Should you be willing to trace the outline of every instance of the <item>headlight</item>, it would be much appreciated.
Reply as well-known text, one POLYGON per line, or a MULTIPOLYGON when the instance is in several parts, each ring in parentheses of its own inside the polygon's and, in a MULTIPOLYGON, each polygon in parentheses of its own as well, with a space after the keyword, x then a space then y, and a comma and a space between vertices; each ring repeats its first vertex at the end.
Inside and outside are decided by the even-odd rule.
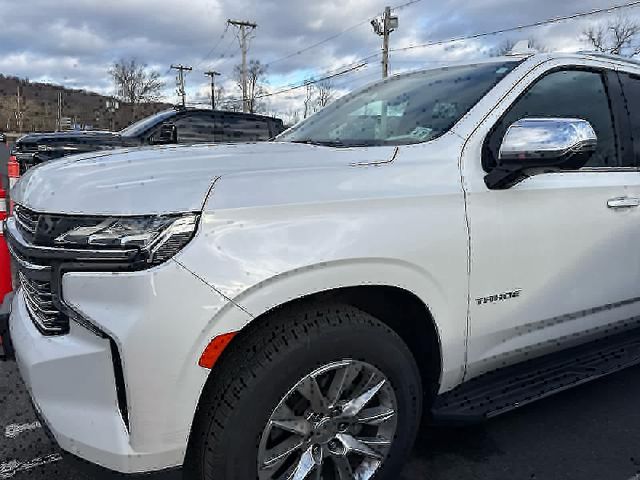
POLYGON ((55 227, 51 230, 57 230, 53 242, 54 246, 74 248, 119 249, 139 249, 146 263, 157 264, 163 262, 174 255, 187 244, 194 234, 197 226, 198 215, 192 213, 186 215, 168 215, 137 217, 114 217, 82 219, 72 219, 66 218, 61 223, 58 218, 55 227), (59 230, 64 225, 64 232, 59 230))

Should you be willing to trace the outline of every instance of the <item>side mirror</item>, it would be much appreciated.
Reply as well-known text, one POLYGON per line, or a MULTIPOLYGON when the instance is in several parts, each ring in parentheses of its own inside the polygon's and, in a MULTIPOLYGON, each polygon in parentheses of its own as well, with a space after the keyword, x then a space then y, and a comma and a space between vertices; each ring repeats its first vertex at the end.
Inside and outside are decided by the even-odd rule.
POLYGON ((485 176, 485 183, 489 189, 506 189, 534 174, 578 168, 584 165, 589 158, 595 151, 597 144, 597 137, 590 123, 586 120, 567 118, 529 118, 517 121, 510 126, 503 138, 498 157, 498 165, 485 176))
POLYGON ((166 123, 161 125, 159 131, 154 135, 150 138, 150 143, 156 145, 173 144, 177 143, 177 130, 175 125, 171 123, 166 123))

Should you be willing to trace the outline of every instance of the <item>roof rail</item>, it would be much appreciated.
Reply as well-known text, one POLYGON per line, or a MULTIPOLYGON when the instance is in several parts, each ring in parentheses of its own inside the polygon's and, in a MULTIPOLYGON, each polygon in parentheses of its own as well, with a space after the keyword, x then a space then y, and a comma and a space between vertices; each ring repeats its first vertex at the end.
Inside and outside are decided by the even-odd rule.
POLYGON ((604 59, 613 60, 624 63, 627 63, 635 65, 640 66, 640 60, 633 58, 597 51, 579 51, 575 53, 604 59))

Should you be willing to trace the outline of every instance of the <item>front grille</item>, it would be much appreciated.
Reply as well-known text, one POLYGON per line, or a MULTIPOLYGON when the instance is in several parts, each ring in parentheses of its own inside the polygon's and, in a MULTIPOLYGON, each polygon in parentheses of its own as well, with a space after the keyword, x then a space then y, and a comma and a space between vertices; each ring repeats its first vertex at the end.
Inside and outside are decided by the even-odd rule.
POLYGON ((53 335, 65 333, 69 330, 69 324, 68 317, 59 311, 54 302, 54 294, 53 294, 50 281, 42 280, 36 280, 28 277, 23 271, 19 270, 18 275, 19 283, 22 288, 26 305, 34 323, 41 332, 48 335, 53 335))
POLYGON ((39 214, 17 204, 14 209, 14 214, 19 231, 28 241, 33 242, 35 237, 37 227, 39 219, 39 214))
MULTIPOLYGON (((72 308, 65 304, 62 297, 61 284, 62 275, 67 271, 92 269, 110 271, 129 270, 139 251, 135 249, 124 250, 114 249, 66 248, 55 244, 55 240, 60 234, 70 230, 78 223, 74 217, 33 211, 21 205, 16 205, 13 215, 5 223, 5 236, 17 273, 15 277, 17 287, 21 285, 25 303, 35 325, 43 335, 61 335, 69 332, 70 322, 69 315, 90 330, 94 327, 73 312, 72 308)), ((83 223, 90 225, 103 221, 103 217, 90 217, 83 223)))

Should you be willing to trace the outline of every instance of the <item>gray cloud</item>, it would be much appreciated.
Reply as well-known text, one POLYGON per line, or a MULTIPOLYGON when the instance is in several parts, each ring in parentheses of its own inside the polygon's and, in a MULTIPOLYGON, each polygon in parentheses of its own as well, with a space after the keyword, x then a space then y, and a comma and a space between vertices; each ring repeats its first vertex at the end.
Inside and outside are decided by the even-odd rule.
MULTIPOLYGON (((0 73, 14 75, 107 93, 112 90, 106 69, 117 58, 135 57, 161 72, 167 83, 166 97, 173 101, 173 74, 166 71, 174 61, 199 67, 186 78, 191 98, 203 98, 207 91, 203 70, 213 67, 223 73, 221 80, 229 92, 235 94, 237 89, 230 77, 239 58, 237 41, 231 28, 209 58, 203 58, 220 39, 227 18, 249 19, 259 24, 251 44, 250 57, 268 63, 336 34, 381 12, 387 2, 380 0, 326 0, 315 2, 295 0, 143 0, 112 1, 82 0, 69 1, 57 0, 0 0, 0 11, 4 12, 5 23, 0 31, 0 73)), ((398 11, 401 27, 392 34, 392 47, 400 47, 516 25, 612 5, 608 0, 586 0, 563 2, 548 0, 486 0, 471 2, 463 0, 425 0, 398 11)), ((380 51, 380 38, 374 35, 368 22, 318 47, 269 65, 270 88, 276 89, 311 75, 317 75, 380 51)), ((590 20, 572 21, 500 36, 442 46, 393 53, 391 57, 392 72, 428 65, 447 59, 471 59, 486 55, 490 48, 507 38, 515 40, 534 36, 550 49, 580 48, 580 32, 590 20)), ((335 79, 336 87, 346 90, 379 76, 379 59, 375 57, 367 67, 347 76, 335 79)), ((299 99, 300 92, 269 98, 272 110, 287 109, 299 99)), ((637 15, 640 9, 628 9, 626 15, 637 15)))

